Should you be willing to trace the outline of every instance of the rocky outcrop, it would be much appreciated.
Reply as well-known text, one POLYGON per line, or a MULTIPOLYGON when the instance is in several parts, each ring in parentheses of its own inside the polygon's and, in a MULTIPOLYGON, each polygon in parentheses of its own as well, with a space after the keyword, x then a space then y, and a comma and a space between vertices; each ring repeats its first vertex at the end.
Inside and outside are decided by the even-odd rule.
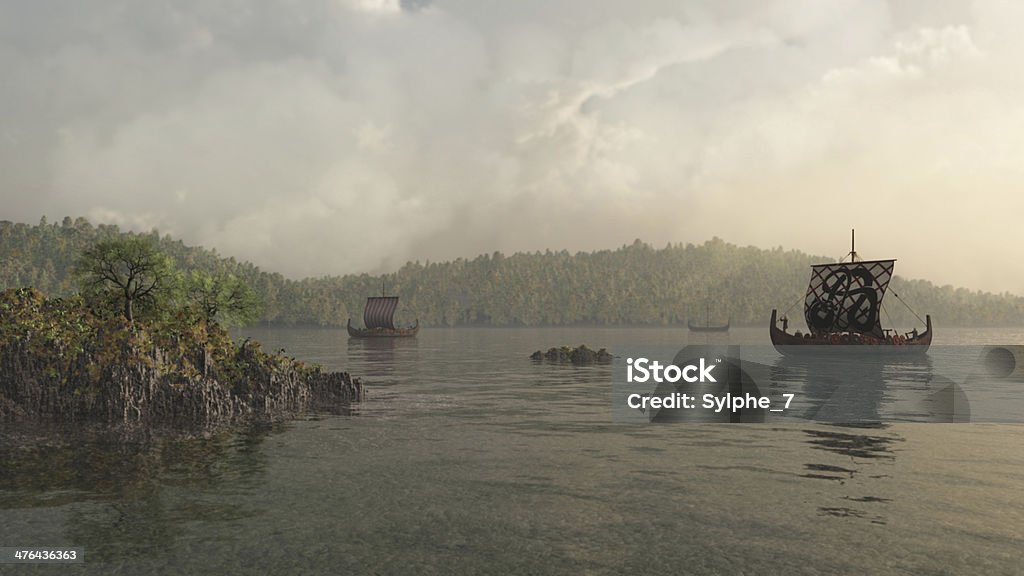
POLYGON ((585 345, 581 345, 576 348, 565 346, 557 348, 551 348, 546 352, 536 351, 530 357, 533 361, 541 362, 545 361, 559 363, 570 363, 579 365, 586 364, 603 364, 612 362, 613 356, 604 348, 595 351, 585 345))
POLYGON ((77 300, 45 299, 38 291, 21 289, 0 292, 0 417, 38 417, 64 420, 93 419, 127 423, 214 424, 250 417, 280 418, 306 410, 344 409, 363 398, 362 382, 343 372, 330 373, 283 355, 264 353, 258 343, 248 340, 237 345, 217 324, 169 321, 147 325, 126 323, 122 318, 99 318, 77 300))

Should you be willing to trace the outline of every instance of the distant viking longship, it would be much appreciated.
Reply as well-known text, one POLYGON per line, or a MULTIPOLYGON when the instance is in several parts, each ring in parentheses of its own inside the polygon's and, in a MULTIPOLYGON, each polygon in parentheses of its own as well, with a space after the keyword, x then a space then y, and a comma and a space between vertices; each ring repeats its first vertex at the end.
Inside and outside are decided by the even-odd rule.
POLYGON ((348 320, 347 329, 350 336, 354 338, 385 338, 408 337, 416 336, 419 330, 418 319, 413 326, 396 327, 393 318, 399 302, 399 296, 382 296, 378 297, 368 297, 364 310, 364 322, 365 328, 361 329, 353 327, 350 319, 348 320))
POLYGON ((688 327, 689 331, 697 333, 724 332, 729 332, 731 320, 727 320, 725 324, 713 325, 710 320, 710 303, 706 303, 706 312, 705 323, 702 325, 696 324, 690 319, 688 319, 688 327))

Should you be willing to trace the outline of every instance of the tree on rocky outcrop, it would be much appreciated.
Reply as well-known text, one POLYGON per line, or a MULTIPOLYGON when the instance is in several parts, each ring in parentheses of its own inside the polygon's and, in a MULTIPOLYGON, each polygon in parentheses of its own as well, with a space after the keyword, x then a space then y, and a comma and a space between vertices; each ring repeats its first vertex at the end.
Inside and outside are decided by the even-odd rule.
POLYGON ((76 265, 75 271, 80 287, 85 294, 92 296, 106 297, 117 303, 125 318, 130 322, 134 320, 140 307, 150 311, 159 311, 161 300, 168 296, 174 285, 176 279, 171 261, 158 249, 153 241, 144 237, 128 237, 101 241, 84 251, 76 265))
POLYGON ((184 294, 187 302, 208 322, 219 322, 226 325, 245 324, 255 321, 259 315, 259 304, 255 291, 244 282, 232 274, 220 273, 209 273, 194 269, 184 279, 184 294))

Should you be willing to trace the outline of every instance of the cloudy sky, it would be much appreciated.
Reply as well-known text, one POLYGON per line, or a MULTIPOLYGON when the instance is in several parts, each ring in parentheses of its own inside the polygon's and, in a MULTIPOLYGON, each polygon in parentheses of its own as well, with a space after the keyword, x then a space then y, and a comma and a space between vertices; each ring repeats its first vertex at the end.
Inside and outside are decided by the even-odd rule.
POLYGON ((408 259, 445 259, 495 251, 611 249, 638 237, 654 244, 703 241, 716 235, 734 243, 793 248, 839 257, 848 249, 849 228, 857 227, 859 252, 866 257, 899 257, 898 273, 992 291, 1024 292, 1024 76, 1023 3, 910 0, 759 1, 451 0, 94 0, 0 0, 0 219, 32 222, 72 215, 131 228, 165 232, 294 277, 394 269, 408 259))

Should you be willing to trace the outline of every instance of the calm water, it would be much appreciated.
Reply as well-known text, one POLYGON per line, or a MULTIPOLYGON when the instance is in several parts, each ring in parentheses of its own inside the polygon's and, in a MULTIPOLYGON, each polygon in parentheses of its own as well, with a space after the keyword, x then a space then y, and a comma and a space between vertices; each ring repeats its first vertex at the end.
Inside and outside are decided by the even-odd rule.
MULTIPOLYGON (((755 425, 702 424, 636 425, 613 422, 610 404, 611 368, 535 365, 526 358, 534 349, 580 343, 617 350, 628 346, 685 344, 685 329, 424 330, 416 340, 384 343, 350 342, 342 330, 247 330, 270 348, 362 376, 371 396, 352 416, 311 416, 291 423, 185 438, 5 425, 0 430, 0 546, 76 546, 85 548, 87 564, 75 566, 0 566, 1 573, 184 574, 546 574, 660 573, 665 574, 1024 574, 1024 426, 984 424, 891 424, 868 427, 834 426, 807 422, 755 425)), ((936 345, 1024 342, 1024 332, 941 330, 936 345)), ((762 330, 738 330, 731 337, 744 344, 765 344, 762 330)))

